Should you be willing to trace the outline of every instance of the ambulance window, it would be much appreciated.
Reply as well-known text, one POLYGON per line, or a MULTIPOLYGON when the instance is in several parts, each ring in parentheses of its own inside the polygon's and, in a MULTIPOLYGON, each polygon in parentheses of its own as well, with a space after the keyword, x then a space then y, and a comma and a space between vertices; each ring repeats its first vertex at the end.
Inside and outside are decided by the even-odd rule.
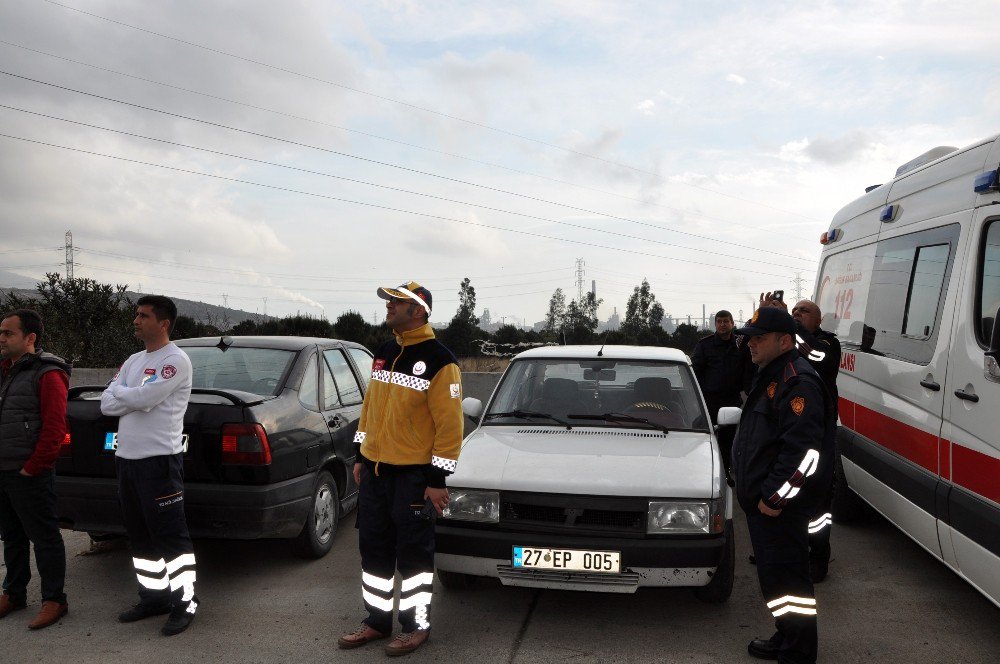
POLYGON ((994 318, 1000 305, 1000 219, 989 223, 985 230, 980 266, 980 287, 976 304, 976 316, 978 320, 977 331, 981 343, 984 347, 989 344, 994 324, 994 318))
POLYGON ((870 295, 859 350, 925 365, 933 356, 937 340, 940 316, 953 261, 952 249, 957 241, 960 230, 958 223, 879 241, 872 275, 870 295))
POLYGON ((913 272, 910 285, 902 334, 922 339, 928 338, 933 328, 948 259, 949 248, 948 244, 917 248, 913 272))

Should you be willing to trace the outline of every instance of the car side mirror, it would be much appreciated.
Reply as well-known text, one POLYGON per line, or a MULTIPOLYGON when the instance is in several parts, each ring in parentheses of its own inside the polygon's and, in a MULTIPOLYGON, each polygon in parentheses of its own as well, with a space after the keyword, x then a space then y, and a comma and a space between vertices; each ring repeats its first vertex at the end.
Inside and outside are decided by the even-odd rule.
POLYGON ((478 421, 483 411, 483 404, 481 400, 472 397, 468 397, 462 400, 462 410, 465 415, 474 421, 478 421))
POLYGON ((993 319, 992 329, 990 337, 989 347, 984 356, 984 376, 988 381, 993 382, 1000 383, 1000 323, 1000 308, 993 319))
POLYGON ((734 426, 739 424, 742 413, 742 409, 737 407, 724 407, 719 409, 717 417, 718 426, 734 426))

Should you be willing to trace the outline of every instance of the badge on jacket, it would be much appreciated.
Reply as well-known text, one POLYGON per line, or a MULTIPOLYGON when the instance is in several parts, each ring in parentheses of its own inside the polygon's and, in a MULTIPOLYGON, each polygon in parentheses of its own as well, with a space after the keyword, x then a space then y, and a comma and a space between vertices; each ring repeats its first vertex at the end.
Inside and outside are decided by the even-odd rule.
POLYGON ((798 416, 800 416, 804 410, 806 405, 806 401, 804 397, 799 396, 792 399, 790 404, 793 412, 798 416))

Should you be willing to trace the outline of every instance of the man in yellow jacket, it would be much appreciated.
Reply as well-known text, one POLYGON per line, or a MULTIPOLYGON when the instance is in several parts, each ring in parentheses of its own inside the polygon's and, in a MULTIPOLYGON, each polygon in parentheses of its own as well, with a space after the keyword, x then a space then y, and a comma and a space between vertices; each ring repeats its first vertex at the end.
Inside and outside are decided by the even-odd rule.
POLYGON ((394 338, 384 343, 375 354, 370 384, 364 402, 355 443, 358 450, 353 474, 360 488, 357 523, 362 561, 362 592, 368 615, 359 628, 337 640, 340 648, 355 648, 388 636, 392 627, 394 576, 397 569, 402 577, 398 618, 403 630, 385 648, 387 655, 402 655, 417 649, 429 637, 434 561, 434 520, 450 500, 444 479, 455 470, 463 434, 460 372, 453 353, 437 341, 428 320, 432 304, 431 292, 414 281, 395 288, 380 287, 376 294, 387 301, 386 323, 394 331, 394 338))

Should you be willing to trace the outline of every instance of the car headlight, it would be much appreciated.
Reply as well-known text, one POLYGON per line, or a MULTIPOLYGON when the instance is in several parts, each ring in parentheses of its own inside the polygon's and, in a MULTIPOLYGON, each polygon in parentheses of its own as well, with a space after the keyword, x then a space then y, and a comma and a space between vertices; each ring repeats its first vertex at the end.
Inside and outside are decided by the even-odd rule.
POLYGON ((455 520, 495 523, 499 522, 500 507, 499 492, 495 491, 486 491, 453 488, 449 490, 450 496, 448 504, 443 511, 443 518, 455 520))
POLYGON ((697 502, 675 501, 649 501, 647 528, 647 534, 706 534, 722 532, 724 525, 724 519, 721 512, 721 501, 714 500, 697 502))

